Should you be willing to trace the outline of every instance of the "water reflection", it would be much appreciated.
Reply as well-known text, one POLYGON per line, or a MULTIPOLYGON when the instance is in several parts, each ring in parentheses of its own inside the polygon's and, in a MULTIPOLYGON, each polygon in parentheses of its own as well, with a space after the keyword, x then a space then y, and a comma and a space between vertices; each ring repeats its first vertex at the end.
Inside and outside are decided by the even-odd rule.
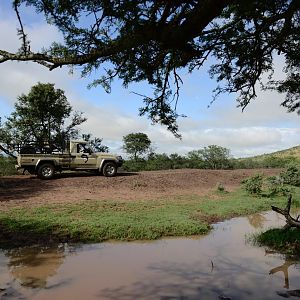
POLYGON ((264 227, 264 225, 267 220, 263 213, 258 213, 251 215, 247 216, 247 218, 250 224, 251 225, 256 229, 260 229, 264 227))
POLYGON ((299 261, 286 259, 275 253, 265 253, 264 249, 245 243, 245 235, 273 225, 284 225, 284 220, 272 212, 268 214, 259 214, 246 218, 238 218, 217 224, 209 235, 191 239, 183 238, 162 240, 151 242, 107 243, 70 248, 65 245, 54 248, 27 248, 0 252, 0 299, 11 299, 20 298, 33 300, 62 299, 66 300, 99 299, 123 300, 136 299, 150 300, 163 299, 246 299, 266 300, 281 299, 283 297, 299 297, 299 284, 300 280, 299 261), (1 282, 6 284, 1 292, 1 282), (3 296, 4 291, 8 295, 3 296))
POLYGON ((279 272, 283 272, 284 276, 284 280, 285 284, 284 283, 284 288, 289 289, 289 281, 288 268, 291 266, 296 264, 298 262, 294 261, 285 261, 284 264, 281 265, 270 270, 269 274, 273 274, 279 272))
MULTIPOLYGON (((290 266, 294 266, 296 268, 300 266, 299 261, 291 260, 286 260, 283 264, 270 270, 269 274, 274 274, 278 272, 282 272, 284 276, 284 286, 282 286, 286 289, 289 289, 290 287, 289 276, 289 268, 290 266)), ((277 295, 285 298, 296 297, 300 298, 300 289, 294 289, 296 290, 278 291, 277 290, 277 295)))
POLYGON ((285 298, 296 297, 300 298, 300 289, 296 290, 294 290, 283 292, 277 292, 277 296, 278 295, 285 298))
MULTIPOLYGON (((152 278, 135 282, 131 285, 123 286, 117 286, 116 288, 104 289, 98 296, 102 299, 118 300, 119 299, 265 299, 274 299, 281 297, 299 296, 299 290, 281 291, 276 290, 276 284, 266 277, 266 272, 264 272, 264 266, 254 263, 252 267, 241 265, 241 261, 237 260, 230 260, 224 257, 219 257, 214 264, 214 268, 210 271, 200 263, 196 264, 185 264, 181 263, 167 264, 159 264, 148 267, 150 270, 156 272, 156 279, 152 278)), ((285 261, 287 266, 295 265, 296 262, 285 261)), ((284 287, 288 289, 289 285, 284 287)))
POLYGON ((63 246, 59 246, 54 248, 49 248, 31 247, 15 249, 6 251, 5 254, 9 259, 7 265, 9 269, 10 273, 21 285, 25 287, 36 288, 45 288, 47 285, 47 281, 49 277, 56 275, 59 267, 63 264, 65 256, 65 250, 63 246))

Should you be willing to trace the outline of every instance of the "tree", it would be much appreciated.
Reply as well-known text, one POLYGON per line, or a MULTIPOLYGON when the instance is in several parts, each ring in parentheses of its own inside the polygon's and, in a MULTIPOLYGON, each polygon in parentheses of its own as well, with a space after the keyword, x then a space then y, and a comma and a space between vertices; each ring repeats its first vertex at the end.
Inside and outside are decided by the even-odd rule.
POLYGON ((201 168, 199 169, 205 168, 205 164, 203 160, 203 157, 201 153, 201 150, 192 150, 187 153, 188 165, 189 168, 201 168))
POLYGON ((72 108, 66 97, 61 89, 55 89, 53 84, 48 83, 46 84, 39 83, 33 86, 28 94, 19 96, 15 105, 14 110, 0 129, 0 137, 3 144, 7 146, 14 144, 18 144, 23 145, 30 142, 34 142, 37 147, 42 148, 47 145, 50 149, 54 147, 60 149, 64 148, 64 141, 67 139, 78 137, 78 130, 77 126, 86 121, 81 112, 74 112, 72 115, 72 108))
POLYGON ((272 210, 284 216, 286 220, 286 223, 283 229, 287 230, 288 229, 292 227, 296 227, 296 228, 300 229, 300 215, 297 216, 297 218, 293 218, 290 214, 291 204, 292 198, 292 194, 289 194, 287 201, 287 205, 285 209, 282 209, 275 206, 271 206, 272 210))
POLYGON ((187 167, 188 165, 187 159, 183 156, 180 155, 176 153, 171 153, 169 157, 171 161, 172 165, 171 169, 181 169, 187 167))
POLYGON ((203 161, 207 168, 214 169, 221 169, 228 168, 229 166, 229 157, 230 153, 229 149, 220 146, 214 145, 210 145, 207 147, 202 148, 204 149, 198 150, 198 151, 201 156, 203 161))
POLYGON ((183 82, 177 71, 186 67, 191 73, 201 68, 206 60, 211 57, 210 75, 218 81, 214 96, 224 93, 238 93, 237 99, 243 110, 256 95, 257 83, 287 95, 282 105, 290 111, 300 112, 300 89, 299 85, 300 73, 300 55, 299 51, 300 41, 300 0, 196 0, 168 1, 158 0, 120 1, 68 0, 64 1, 50 0, 13 0, 13 7, 20 25, 18 32, 22 45, 16 54, 0 49, 0 63, 8 61, 33 61, 42 65, 51 70, 63 66, 81 66, 83 76, 100 69, 100 76, 90 86, 101 84, 109 92, 113 78, 119 77, 125 86, 132 82, 146 81, 154 87, 154 95, 144 95, 144 106, 140 110, 141 115, 146 114, 152 121, 162 123, 178 137, 178 128, 176 121, 178 114, 176 109, 180 86, 183 82), (64 43, 53 42, 50 48, 35 52, 31 50, 29 39, 22 23, 22 4, 34 6, 37 13, 43 13, 47 21, 57 27, 63 33, 64 43), (272 80, 273 62, 276 54, 281 55, 285 61, 285 79, 279 81, 272 80), (262 79, 269 75, 268 83, 263 84, 262 79))
POLYGON ((1 116, 0 118, 0 153, 3 152, 8 155, 14 158, 16 158, 16 156, 12 153, 13 149, 10 146, 11 139, 10 135, 2 122, 1 116))
POLYGON ((123 137, 123 144, 124 142, 123 148, 136 162, 142 155, 147 153, 150 149, 151 142, 147 135, 144 133, 131 133, 123 137))
POLYGON ((90 133, 88 134, 82 134, 82 138, 90 144, 94 150, 94 151, 99 152, 104 152, 108 153, 109 151, 109 147, 103 144, 102 143, 103 139, 102 138, 94 137, 90 133))

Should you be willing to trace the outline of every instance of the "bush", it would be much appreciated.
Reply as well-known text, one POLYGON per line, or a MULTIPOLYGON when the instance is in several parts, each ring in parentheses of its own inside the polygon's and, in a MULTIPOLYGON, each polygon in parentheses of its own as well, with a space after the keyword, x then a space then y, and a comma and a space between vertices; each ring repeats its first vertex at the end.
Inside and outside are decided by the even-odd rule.
POLYGON ((243 181, 243 182, 245 185, 245 189, 248 193, 252 194, 256 194, 259 195, 262 193, 263 181, 263 177, 261 174, 257 174, 253 176, 243 181))
POLYGON ((15 167, 16 161, 15 159, 6 157, 0 156, 0 176, 4 176, 17 174, 15 167))
POLYGON ((163 153, 164 154, 153 154, 147 161, 145 166, 145 170, 149 171, 152 170, 165 170, 172 169, 172 161, 167 154, 163 153))
POLYGON ((218 182, 216 186, 216 190, 221 193, 227 193, 227 192, 223 183, 218 182))
POLYGON ((245 189, 248 193, 253 194, 260 195, 268 197, 279 195, 283 195, 284 196, 289 194, 293 192, 293 189, 289 186, 285 185, 283 178, 280 176, 272 176, 265 178, 261 174, 257 174, 253 176, 244 180, 243 180, 242 184, 246 185, 245 186, 245 189))
POLYGON ((292 191, 293 190, 289 187, 284 185, 284 182, 282 178, 277 176, 270 176, 272 177, 267 177, 265 181, 266 194, 268 197, 278 195, 283 195, 285 196, 291 193, 292 191))
POLYGON ((299 166, 291 165, 287 168, 287 170, 281 173, 280 176, 285 184, 287 184, 295 186, 300 186, 300 168, 299 166))
POLYGON ((140 171, 145 170, 146 161, 142 160, 138 161, 132 160, 127 160, 123 163, 122 167, 125 171, 132 172, 136 172, 140 171))

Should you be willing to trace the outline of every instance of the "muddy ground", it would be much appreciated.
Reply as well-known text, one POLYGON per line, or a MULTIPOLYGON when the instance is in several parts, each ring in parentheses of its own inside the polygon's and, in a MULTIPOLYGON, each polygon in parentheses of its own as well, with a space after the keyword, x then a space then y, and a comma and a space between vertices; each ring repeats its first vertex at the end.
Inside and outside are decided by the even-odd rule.
POLYGON ((24 175, 0 177, 0 209, 4 210, 14 207, 34 206, 55 203, 63 203, 93 200, 140 200, 170 198, 175 196, 188 195, 205 195, 216 189, 217 183, 222 183, 227 191, 232 191, 239 187, 243 179, 258 173, 263 173, 268 176, 280 174, 280 170, 272 169, 230 170, 210 170, 185 169, 179 170, 152 171, 135 173, 130 173, 120 172, 117 177, 107 178, 103 176, 97 176, 87 173, 65 173, 58 175, 53 180, 39 180, 36 176, 24 175))

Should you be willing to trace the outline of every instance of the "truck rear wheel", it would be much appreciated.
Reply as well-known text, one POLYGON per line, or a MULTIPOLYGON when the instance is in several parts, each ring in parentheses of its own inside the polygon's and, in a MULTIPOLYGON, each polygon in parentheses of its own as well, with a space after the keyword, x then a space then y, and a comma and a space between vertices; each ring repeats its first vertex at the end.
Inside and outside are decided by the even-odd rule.
POLYGON ((117 165, 113 162, 108 162, 104 164, 103 169, 102 171, 104 176, 108 177, 112 177, 116 175, 117 171, 117 165))
POLYGON ((49 179, 53 178, 55 172, 54 165, 49 163, 45 163, 41 165, 40 165, 38 169, 37 176, 41 179, 49 179))

